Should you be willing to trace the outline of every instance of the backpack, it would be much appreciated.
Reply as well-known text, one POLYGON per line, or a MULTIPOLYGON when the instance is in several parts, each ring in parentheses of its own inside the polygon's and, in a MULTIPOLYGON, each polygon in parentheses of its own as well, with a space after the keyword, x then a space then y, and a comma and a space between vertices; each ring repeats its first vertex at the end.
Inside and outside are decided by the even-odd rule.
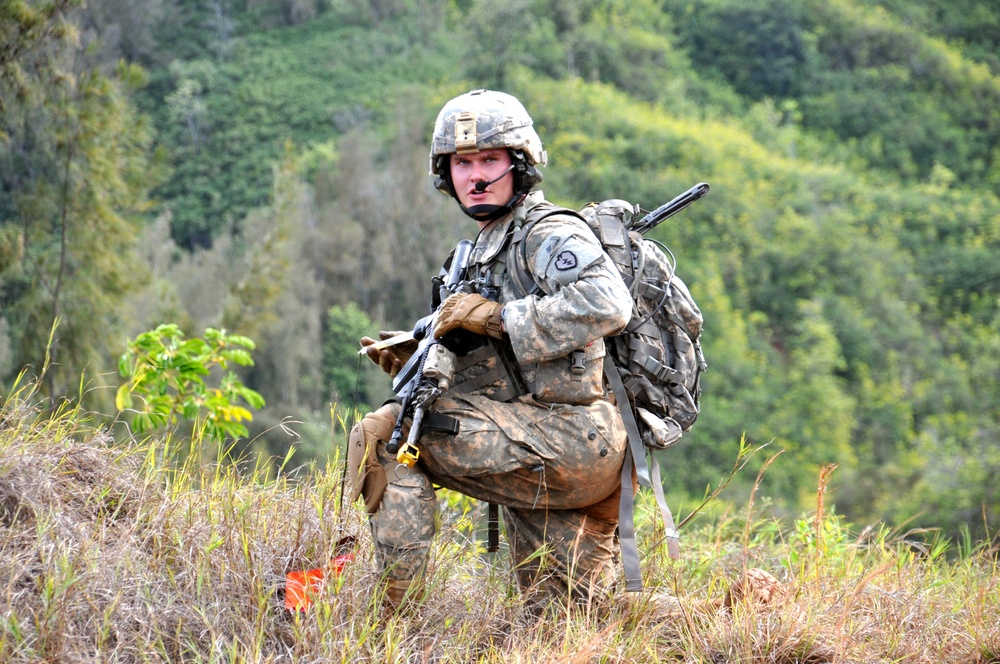
POLYGON ((700 343, 704 317, 685 284, 676 274, 674 256, 666 246, 629 229, 638 208, 622 200, 613 199, 584 206, 581 213, 617 267, 633 298, 633 315, 624 332, 606 340, 629 399, 639 418, 645 445, 654 449, 664 449, 678 440, 682 431, 689 431, 699 413, 700 375, 707 367, 700 343))
POLYGON ((629 437, 629 450, 622 472, 622 499, 619 515, 619 537, 628 590, 636 591, 642 588, 634 529, 632 473, 634 468, 639 483, 653 489, 665 525, 668 551, 675 559, 679 554, 678 535, 664 498, 658 462, 653 454, 647 467, 646 450, 664 449, 675 443, 694 423, 700 411, 700 376, 707 368, 700 341, 704 318, 686 285, 675 273, 676 261, 671 251, 660 242, 642 235, 706 194, 709 186, 702 182, 661 207, 639 219, 640 208, 619 198, 586 205, 578 211, 554 206, 539 206, 530 212, 510 247, 514 257, 509 268, 516 287, 529 294, 542 292, 528 272, 524 239, 533 225, 552 214, 570 214, 585 220, 619 271, 633 298, 632 318, 622 333, 606 339, 605 376, 613 390, 629 437))

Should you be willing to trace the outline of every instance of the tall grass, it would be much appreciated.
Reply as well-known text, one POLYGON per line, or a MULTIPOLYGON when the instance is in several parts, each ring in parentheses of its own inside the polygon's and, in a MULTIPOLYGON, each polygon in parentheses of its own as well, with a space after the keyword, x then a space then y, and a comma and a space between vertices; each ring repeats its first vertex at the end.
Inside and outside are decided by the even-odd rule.
MULTIPOLYGON (((384 612, 364 516, 340 505, 342 467, 335 461, 295 479, 254 465, 173 463, 161 439, 117 442, 70 406, 46 413, 32 405, 30 389, 8 397, 0 410, 0 662, 481 662, 510 664, 524 662, 1000 662, 1000 594, 996 552, 984 545, 913 542, 903 533, 879 526, 856 534, 820 500, 816 513, 787 524, 767 517, 764 506, 737 507, 686 525, 682 560, 672 562, 658 546, 655 523, 641 520, 647 593, 617 596, 608 611, 569 610, 555 602, 541 617, 523 610, 504 558, 485 555, 476 536, 476 513, 463 501, 444 501, 428 597, 423 607, 390 615, 384 612), (358 537, 355 560, 306 613, 290 615, 282 607, 285 572, 328 564, 345 534, 358 537), (754 567, 768 571, 783 582, 770 599, 735 591, 754 567)), ((822 497, 829 475, 818 480, 822 497)))

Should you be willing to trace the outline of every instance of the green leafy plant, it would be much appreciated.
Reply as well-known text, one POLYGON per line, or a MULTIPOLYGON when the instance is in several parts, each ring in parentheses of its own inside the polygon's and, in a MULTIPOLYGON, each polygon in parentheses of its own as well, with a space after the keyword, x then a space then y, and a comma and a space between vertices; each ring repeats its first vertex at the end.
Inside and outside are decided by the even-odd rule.
POLYGON ((202 435, 221 443, 227 437, 245 437, 249 434, 243 422, 252 420, 252 413, 241 402, 254 409, 263 408, 265 401, 259 393, 245 386, 236 374, 229 370, 232 365, 253 366, 250 352, 256 347, 250 338, 227 333, 224 329, 206 328, 204 338, 187 338, 176 324, 164 324, 151 331, 139 335, 128 343, 128 350, 119 358, 119 374, 128 380, 120 386, 116 395, 117 410, 133 412, 132 428, 138 434, 161 428, 175 429, 181 419, 193 422, 192 438, 202 435), (205 381, 215 369, 226 372, 213 388, 205 381))

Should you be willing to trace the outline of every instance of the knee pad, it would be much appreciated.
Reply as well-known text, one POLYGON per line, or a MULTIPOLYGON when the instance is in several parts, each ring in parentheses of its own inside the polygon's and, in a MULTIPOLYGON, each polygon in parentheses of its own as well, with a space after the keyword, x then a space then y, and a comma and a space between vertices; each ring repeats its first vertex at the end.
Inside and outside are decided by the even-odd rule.
POLYGON ((349 437, 347 454, 348 472, 351 488, 350 503, 354 503, 359 497, 363 497, 367 513, 374 514, 377 510, 387 484, 387 478, 384 470, 377 460, 376 447, 380 442, 384 444, 389 438, 396 422, 396 404, 387 404, 381 408, 367 415, 352 427, 349 437))

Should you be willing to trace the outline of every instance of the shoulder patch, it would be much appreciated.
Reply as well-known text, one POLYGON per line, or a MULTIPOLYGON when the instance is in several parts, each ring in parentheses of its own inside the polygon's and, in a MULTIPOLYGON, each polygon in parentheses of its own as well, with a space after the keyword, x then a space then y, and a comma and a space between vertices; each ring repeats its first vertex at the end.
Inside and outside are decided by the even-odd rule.
POLYGON ((557 255, 554 265, 558 270, 563 271, 572 269, 578 266, 578 262, 577 257, 572 251, 564 250, 557 255))

